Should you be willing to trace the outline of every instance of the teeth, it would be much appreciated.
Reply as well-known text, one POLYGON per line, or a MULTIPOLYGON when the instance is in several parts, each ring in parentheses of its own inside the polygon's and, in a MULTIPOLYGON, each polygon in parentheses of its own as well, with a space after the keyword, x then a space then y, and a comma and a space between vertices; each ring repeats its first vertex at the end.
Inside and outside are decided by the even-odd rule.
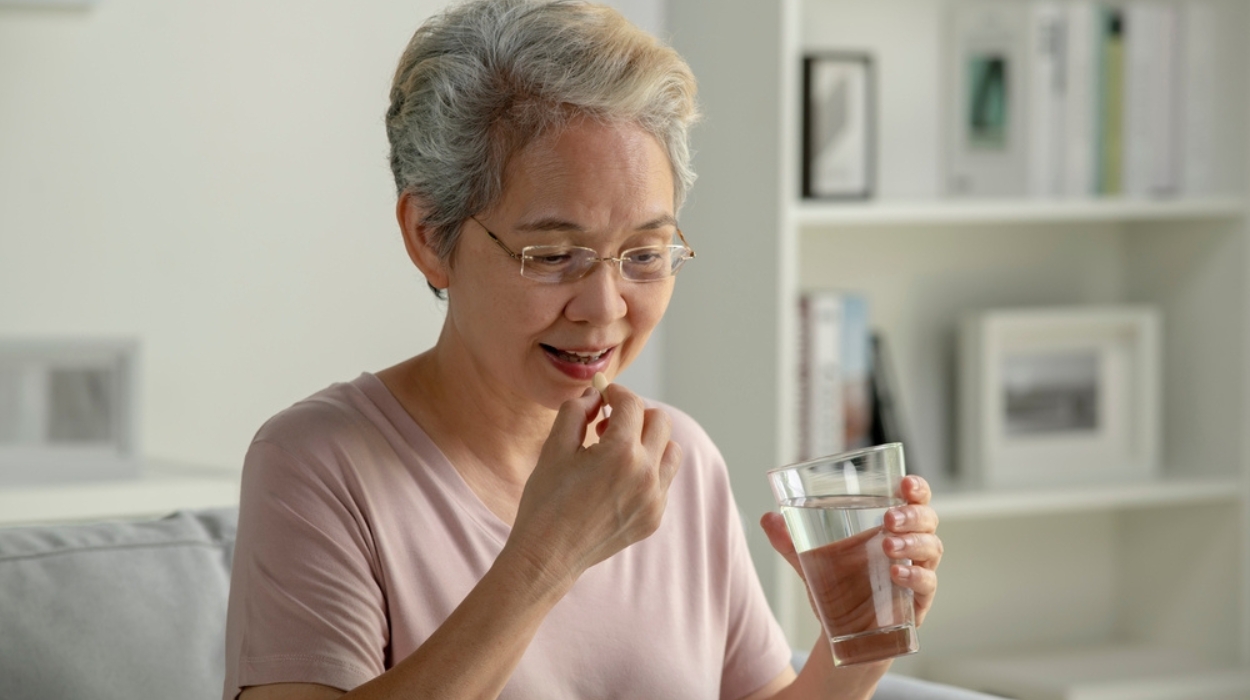
POLYGON ((600 358, 606 354, 607 350, 596 352, 588 352, 568 351, 548 346, 550 350, 567 361, 588 364, 600 358))

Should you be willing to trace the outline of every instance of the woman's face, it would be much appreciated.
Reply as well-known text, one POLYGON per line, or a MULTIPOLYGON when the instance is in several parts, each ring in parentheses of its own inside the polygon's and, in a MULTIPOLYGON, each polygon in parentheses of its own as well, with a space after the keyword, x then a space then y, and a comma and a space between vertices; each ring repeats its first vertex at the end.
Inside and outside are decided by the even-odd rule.
POLYGON ((667 154, 656 139, 635 125, 576 120, 568 127, 537 140, 511 159, 504 173, 504 192, 497 206, 465 222, 448 274, 448 338, 480 377, 494 383, 498 389, 551 408, 583 392, 597 371, 612 379, 636 357, 664 313, 673 291, 674 277, 648 282, 623 281, 615 263, 597 263, 582 279, 560 283, 544 283, 520 276, 520 264, 490 239, 487 229, 515 253, 530 245, 574 245, 594 249, 600 257, 619 256, 622 251, 648 245, 669 245, 676 237, 673 180, 667 154))

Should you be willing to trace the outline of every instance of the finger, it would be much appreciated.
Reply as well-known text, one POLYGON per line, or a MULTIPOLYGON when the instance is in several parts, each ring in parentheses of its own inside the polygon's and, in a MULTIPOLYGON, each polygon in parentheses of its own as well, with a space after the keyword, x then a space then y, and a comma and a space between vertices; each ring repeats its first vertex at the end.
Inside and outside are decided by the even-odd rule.
POLYGON ((912 504, 927 505, 930 501, 932 494, 931 489, 927 481, 921 477, 915 475, 904 477, 901 483, 901 492, 903 499, 907 502, 912 504))
POLYGON ((885 553, 892 559, 906 559, 917 565, 923 566, 930 569, 935 569, 940 561, 943 551, 943 546, 940 539, 935 534, 917 533, 887 537, 884 542, 885 553))
POLYGON ((893 508, 887 512, 885 519, 886 529, 893 533, 924 532, 935 533, 939 521, 936 511, 926 505, 908 505, 893 508))
POLYGON ((645 406, 641 398, 627 389, 617 384, 610 384, 607 388, 608 403, 612 408, 612 418, 603 435, 604 439, 612 439, 618 437, 629 439, 635 438, 641 431, 645 406))
POLYGON ((680 467, 684 453, 680 445, 675 442, 669 441, 667 444, 661 457, 659 472, 661 479, 661 483, 665 489, 670 485, 680 467))
POLYGON ((801 567, 798 560, 798 556, 787 528, 783 517, 779 513, 769 512, 762 516, 760 523, 772 547, 802 576, 801 567))
POLYGON ((561 404, 545 445, 565 451, 573 450, 584 444, 586 428, 598 413, 601 399, 593 389, 588 389, 583 395, 575 399, 570 399, 561 404))
POLYGON ((641 437, 642 444, 654 453, 664 448, 671 435, 671 418, 666 412, 660 409, 644 409, 641 437))
POLYGON ((898 585, 912 590, 917 596, 925 598, 933 596, 937 589, 937 574, 933 571, 916 565, 892 565, 891 570, 891 579, 898 585))

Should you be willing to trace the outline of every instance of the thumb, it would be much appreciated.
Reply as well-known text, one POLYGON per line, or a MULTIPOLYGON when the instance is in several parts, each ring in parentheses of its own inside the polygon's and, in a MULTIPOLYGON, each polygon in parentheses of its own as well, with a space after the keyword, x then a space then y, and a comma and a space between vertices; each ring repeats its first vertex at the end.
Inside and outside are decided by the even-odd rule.
POLYGON ((803 575, 796 550, 785 523, 784 517, 780 514, 775 512, 768 512, 761 517, 760 524, 766 535, 770 544, 794 569, 802 577, 803 575))
POLYGON ((575 450, 584 443, 586 430, 590 423, 598 414, 601 397, 594 389, 588 389, 582 396, 565 401, 560 407, 543 450, 554 448, 562 452, 575 450))

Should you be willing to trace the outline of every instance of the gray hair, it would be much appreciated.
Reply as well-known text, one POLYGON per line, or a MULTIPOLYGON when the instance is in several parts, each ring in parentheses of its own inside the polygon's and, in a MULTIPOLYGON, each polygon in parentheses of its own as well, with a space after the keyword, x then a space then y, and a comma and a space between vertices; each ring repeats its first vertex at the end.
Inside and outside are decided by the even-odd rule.
POLYGON ((424 224, 432 228, 437 253, 445 260, 452 256, 463 220, 495 205, 502 193, 503 172, 509 158, 538 137, 578 117, 636 123, 664 145, 673 171, 675 207, 679 208, 694 180, 687 135, 689 126, 698 118, 693 74, 677 52, 631 24, 615 10, 577 0, 474 0, 453 6, 418 28, 400 60, 393 82, 386 119, 391 166, 399 194, 415 196, 425 209, 424 224))

